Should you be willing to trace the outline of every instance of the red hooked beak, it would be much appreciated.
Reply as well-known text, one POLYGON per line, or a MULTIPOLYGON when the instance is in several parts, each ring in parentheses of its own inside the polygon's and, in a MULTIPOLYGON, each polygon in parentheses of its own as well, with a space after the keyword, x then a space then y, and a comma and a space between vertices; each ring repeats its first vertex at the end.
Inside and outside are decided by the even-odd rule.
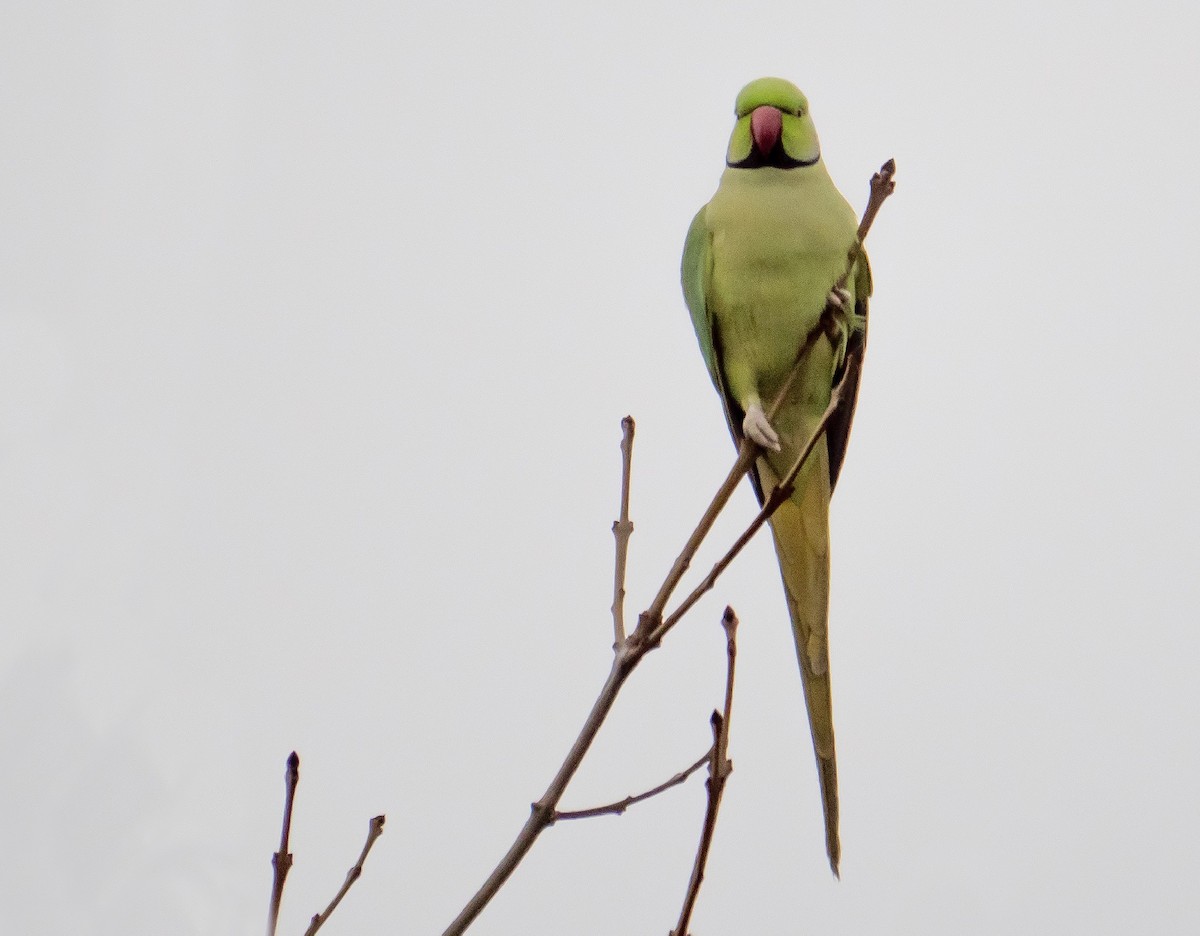
POLYGON ((782 129, 782 114, 776 107, 764 105, 755 109, 751 115, 751 133, 755 146, 759 153, 765 156, 771 152, 780 137, 782 129))

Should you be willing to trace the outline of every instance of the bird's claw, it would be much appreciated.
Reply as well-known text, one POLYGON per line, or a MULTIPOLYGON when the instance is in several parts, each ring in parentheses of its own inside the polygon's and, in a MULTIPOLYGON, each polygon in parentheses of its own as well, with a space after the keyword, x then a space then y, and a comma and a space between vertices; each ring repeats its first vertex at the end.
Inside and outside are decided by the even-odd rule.
POLYGON ((779 438, 767 419, 759 403, 752 403, 747 409, 742 428, 744 436, 763 448, 777 451, 781 450, 779 438))
POLYGON ((826 327, 826 332, 831 341, 843 342, 853 333, 862 329, 865 321, 855 310, 853 297, 846 289, 836 286, 828 293, 826 310, 829 315, 826 327))
POLYGON ((836 314, 845 315, 850 311, 852 303, 852 297, 848 290, 844 288, 835 286, 830 292, 827 298, 827 306, 831 308, 836 314))

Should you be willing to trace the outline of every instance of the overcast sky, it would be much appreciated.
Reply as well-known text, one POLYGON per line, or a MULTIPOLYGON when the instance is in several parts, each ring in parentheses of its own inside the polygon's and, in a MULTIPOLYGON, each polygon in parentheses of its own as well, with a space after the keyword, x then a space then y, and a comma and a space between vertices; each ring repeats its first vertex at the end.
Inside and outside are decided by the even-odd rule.
MULTIPOLYGON (((900 184, 870 238, 876 293, 858 420, 833 508, 831 655, 842 799, 843 881, 830 877, 800 683, 773 549, 764 535, 633 677, 563 806, 591 806, 657 784, 703 753, 724 677, 720 609, 732 603, 742 620, 730 781, 693 933, 1192 933, 1200 920, 1197 455, 1197 16, 1190 4, 1057 2, 470 4, 53 1, 0 5, 0 835, 0 905, 11 933, 255 934, 263 930, 289 750, 303 757, 281 933, 298 934, 338 887, 377 812, 387 829, 327 933, 440 933, 504 851, 572 741, 608 668, 620 417, 636 417, 629 614, 643 608, 733 457, 677 284, 686 225, 717 185, 738 88, 761 74, 786 76, 807 91, 831 175, 858 210, 878 164, 895 156, 900 184)), ((677 916, 703 814, 700 778, 622 816, 551 828, 472 933, 665 934, 677 916)), ((696 565, 705 570, 754 511, 747 484, 696 565)))

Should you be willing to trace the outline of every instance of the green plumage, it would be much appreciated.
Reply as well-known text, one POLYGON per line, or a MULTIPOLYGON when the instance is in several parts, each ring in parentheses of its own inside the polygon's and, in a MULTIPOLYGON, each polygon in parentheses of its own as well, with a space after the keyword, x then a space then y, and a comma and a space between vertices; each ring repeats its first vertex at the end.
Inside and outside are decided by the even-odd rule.
MULTIPOLYGON (((687 236, 682 265, 683 290, 707 368, 720 395, 734 440, 740 441, 748 412, 769 406, 792 367, 799 345, 819 320, 856 237, 857 218, 826 172, 805 97, 786 80, 767 78, 749 84, 739 95, 725 170, 713 199, 695 216, 687 236)), ((836 875, 840 854, 836 766, 828 669, 829 499, 841 465, 856 395, 853 391, 800 471, 792 497, 773 516, 772 525, 802 675, 825 813, 827 852, 836 875)), ((819 339, 808 355, 789 396, 771 423, 781 450, 763 449, 751 475, 760 501, 790 467, 827 407, 849 343, 862 341, 870 279, 864 255, 847 287, 855 314, 842 316, 847 326, 840 340, 819 339)))

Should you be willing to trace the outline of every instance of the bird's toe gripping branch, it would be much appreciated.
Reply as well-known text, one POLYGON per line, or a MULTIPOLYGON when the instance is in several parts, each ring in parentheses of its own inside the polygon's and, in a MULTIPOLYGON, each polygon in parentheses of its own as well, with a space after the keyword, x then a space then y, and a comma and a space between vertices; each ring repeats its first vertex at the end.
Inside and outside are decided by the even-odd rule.
POLYGON ((827 301, 827 305, 837 313, 844 315, 851 309, 852 303, 852 297, 848 290, 840 286, 836 286, 830 291, 827 301))
POLYGON ((835 367, 840 367, 845 358, 851 335, 865 327, 865 318, 855 311, 853 297, 846 289, 838 285, 833 288, 828 296, 822 320, 826 335, 835 350, 835 367))
POLYGON ((841 286, 835 286, 830 292, 827 299, 825 312, 830 322, 831 332, 834 328, 840 329, 843 334, 847 336, 857 330, 862 328, 864 323, 863 317, 857 314, 855 310, 854 300, 849 291, 841 286))
POLYGON ((781 446, 778 435, 770 424, 759 402, 753 402, 747 408, 742 428, 744 436, 763 448, 775 451, 781 451, 781 446))

